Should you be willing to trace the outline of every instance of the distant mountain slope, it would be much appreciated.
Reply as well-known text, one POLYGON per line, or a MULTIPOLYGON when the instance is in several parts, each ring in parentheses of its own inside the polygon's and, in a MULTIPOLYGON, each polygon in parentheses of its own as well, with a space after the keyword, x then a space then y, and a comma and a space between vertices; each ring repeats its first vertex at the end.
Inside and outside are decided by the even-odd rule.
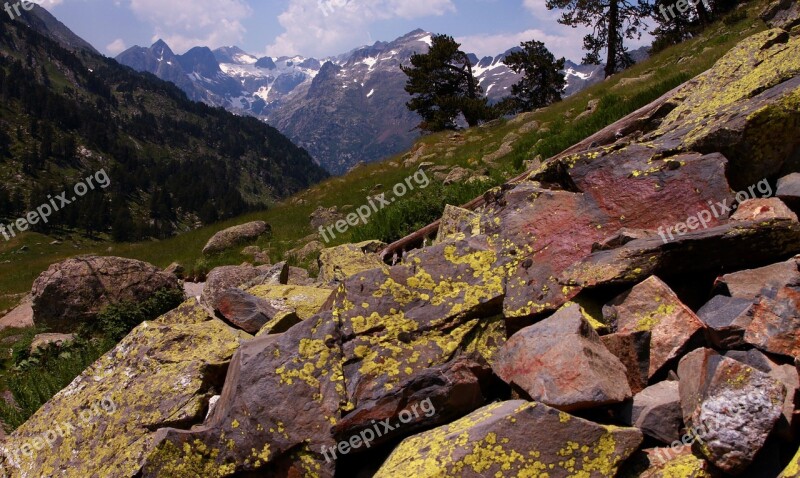
MULTIPOLYGON (((239 113, 253 115, 268 121, 298 144, 306 148, 321 165, 334 174, 341 174, 359 162, 371 162, 407 149, 418 135, 415 129, 419 118, 408 111, 405 105, 409 98, 404 89, 406 78, 398 66, 408 63, 412 54, 428 51, 432 34, 423 30, 416 30, 391 42, 380 42, 323 60, 302 57, 258 58, 236 47, 224 47, 213 51, 214 60, 222 73, 221 77, 206 50, 202 69, 185 67, 186 55, 197 55, 196 48, 183 55, 165 57, 163 51, 166 46, 161 40, 149 48, 134 47, 118 56, 117 61, 141 71, 147 71, 178 85, 192 98, 239 113), (235 84, 227 82, 224 77, 235 80, 235 84)), ((511 50, 494 57, 479 58, 470 54, 477 77, 490 100, 495 102, 510 94, 511 87, 520 78, 502 62, 511 50)), ((565 72, 567 79, 566 95, 571 95, 603 79, 603 66, 568 64, 565 72)))
POLYGON ((34 8, 28 13, 27 11, 20 19, 20 20, 35 30, 60 44, 62 46, 71 50, 84 50, 99 54, 95 48, 87 42, 78 36, 46 10, 38 5, 34 4, 34 8))
MULTIPOLYGON (((91 232, 111 232, 121 239, 154 236, 158 237, 265 206, 275 200, 295 192, 327 176, 303 150, 273 128, 256 119, 236 116, 223 110, 191 101, 174 85, 147 74, 139 73, 85 49, 68 50, 38 31, 37 16, 32 14, 23 21, 7 21, 0 33, 0 222, 10 221, 25 214, 90 173, 103 169, 111 176, 111 186, 79 200, 82 204, 66 208, 47 225, 79 227, 91 232)), ((187 65, 207 73, 200 65, 211 52, 201 52, 187 65)), ((170 51, 163 44, 162 74, 169 73, 170 51)), ((73 36, 62 31, 58 36, 79 45, 73 36)))

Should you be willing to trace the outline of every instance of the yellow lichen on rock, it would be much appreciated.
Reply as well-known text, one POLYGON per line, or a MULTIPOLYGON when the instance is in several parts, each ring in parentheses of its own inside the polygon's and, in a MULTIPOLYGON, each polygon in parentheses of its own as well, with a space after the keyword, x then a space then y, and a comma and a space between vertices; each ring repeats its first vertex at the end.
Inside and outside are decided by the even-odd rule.
POLYGON ((188 425, 202 421, 210 397, 209 388, 214 380, 221 380, 221 374, 239 345, 239 337, 230 327, 215 318, 194 324, 146 322, 136 328, 114 348, 87 369, 66 388, 57 394, 9 437, 2 445, 3 460, 8 476, 129 477, 137 473, 155 430, 164 425, 182 423, 188 425), (18 452, 28 443, 52 434, 56 427, 69 430, 44 449, 36 451, 31 456, 18 452), (97 403, 113 403, 113 412, 97 414, 97 403))

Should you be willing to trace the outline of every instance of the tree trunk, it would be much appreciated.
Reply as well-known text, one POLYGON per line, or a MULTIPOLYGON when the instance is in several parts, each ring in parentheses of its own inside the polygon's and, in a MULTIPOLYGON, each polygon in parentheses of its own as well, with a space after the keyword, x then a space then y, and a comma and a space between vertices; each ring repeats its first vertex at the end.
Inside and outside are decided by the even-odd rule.
POLYGON ((707 25, 711 23, 711 15, 704 3, 706 1, 704 0, 697 3, 696 8, 699 19, 702 25, 707 25))
POLYGON ((614 74, 617 69, 617 62, 618 52, 621 46, 619 43, 619 7, 618 0, 611 0, 608 16, 607 41, 607 57, 605 71, 606 78, 614 74))

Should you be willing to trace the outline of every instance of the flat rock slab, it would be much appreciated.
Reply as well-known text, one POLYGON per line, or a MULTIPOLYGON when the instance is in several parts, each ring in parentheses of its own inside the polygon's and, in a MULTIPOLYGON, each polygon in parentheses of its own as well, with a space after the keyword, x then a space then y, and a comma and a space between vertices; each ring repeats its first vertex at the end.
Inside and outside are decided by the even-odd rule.
POLYGON ((619 465, 637 449, 643 438, 638 429, 604 426, 576 417, 539 403, 516 400, 488 405, 455 422, 406 439, 396 448, 374 478, 482 478, 490 476, 547 476, 551 478, 563 478, 577 476, 615 477, 619 465))
POLYGON ((620 360, 605 348, 596 332, 582 315, 579 305, 574 304, 561 310, 547 319, 523 329, 511 337, 497 354, 493 368, 498 376, 511 385, 522 390, 532 399, 562 410, 569 411, 596 407, 621 402, 631 397, 625 367, 620 360))
POLYGON ((749 269, 727 274, 718 279, 718 285, 726 290, 730 296, 755 301, 762 296, 772 298, 776 297, 778 290, 788 284, 800 281, 800 272, 798 272, 798 258, 754 269, 749 269))

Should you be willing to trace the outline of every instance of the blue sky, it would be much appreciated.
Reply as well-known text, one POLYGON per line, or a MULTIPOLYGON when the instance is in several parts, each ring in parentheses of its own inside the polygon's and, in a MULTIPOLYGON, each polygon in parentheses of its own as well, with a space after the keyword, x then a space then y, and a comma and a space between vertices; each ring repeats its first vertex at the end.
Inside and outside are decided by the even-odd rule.
POLYGON ((36 0, 70 28, 106 55, 113 56, 133 45, 148 46, 161 37, 178 53, 199 45, 212 47, 236 45, 257 56, 303 55, 320 58, 345 52, 362 45, 394 39, 416 28, 452 35, 462 42, 463 49, 481 56, 497 54, 526 40, 535 39, 545 42, 556 55, 579 61, 582 56, 581 47, 584 31, 556 24, 557 12, 549 12, 544 6, 545 0, 36 0))

